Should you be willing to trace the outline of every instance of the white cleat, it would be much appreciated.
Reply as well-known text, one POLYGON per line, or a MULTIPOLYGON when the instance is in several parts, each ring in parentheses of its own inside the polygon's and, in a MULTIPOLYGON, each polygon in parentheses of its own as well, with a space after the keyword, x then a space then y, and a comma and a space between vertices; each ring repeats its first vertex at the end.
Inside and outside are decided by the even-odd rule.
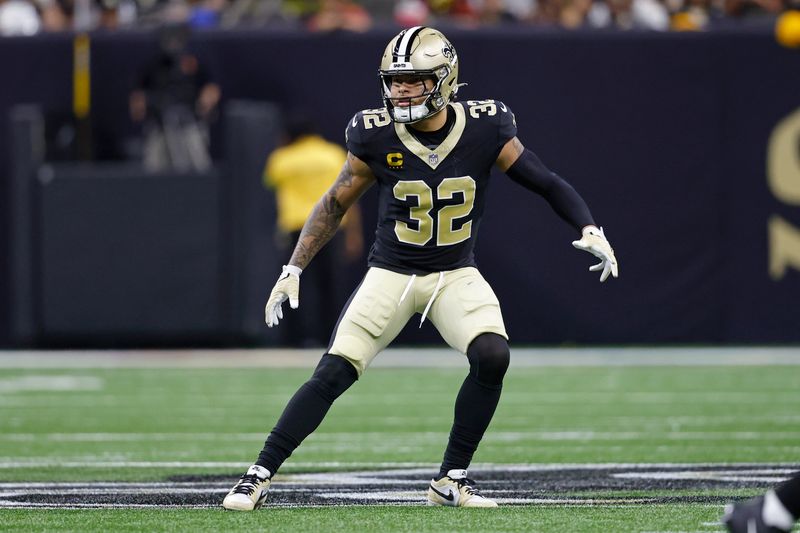
POLYGON ((434 506, 472 507, 493 508, 498 507, 496 502, 483 496, 474 486, 474 482, 467 478, 467 470, 451 470, 439 480, 432 480, 427 493, 427 505, 434 506))
POLYGON ((271 482, 270 478, 271 474, 268 470, 258 465, 253 465, 248 470, 239 480, 223 500, 222 506, 227 510, 244 511, 252 511, 257 509, 262 506, 266 499, 269 486, 271 482))

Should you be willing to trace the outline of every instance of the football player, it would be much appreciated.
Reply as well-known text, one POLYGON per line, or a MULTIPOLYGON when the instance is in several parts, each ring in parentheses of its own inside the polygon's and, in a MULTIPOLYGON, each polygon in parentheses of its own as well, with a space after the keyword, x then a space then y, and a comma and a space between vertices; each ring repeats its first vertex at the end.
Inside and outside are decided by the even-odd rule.
POLYGON ((727 504, 722 521, 731 533, 787 533, 791 531, 795 523, 800 517, 800 472, 796 472, 791 478, 774 489, 770 489, 763 495, 746 501, 727 504))
POLYGON ((589 270, 601 272, 600 282, 618 274, 618 263, 602 229, 596 225, 585 202, 569 184, 542 164, 538 157, 520 142, 513 113, 503 102, 492 100, 457 102, 459 62, 456 50, 440 31, 426 27, 412 27, 395 35, 384 51, 379 72, 384 107, 359 111, 346 127, 347 159, 339 176, 308 217, 296 247, 270 295, 265 311, 267 326, 276 326, 283 317, 282 303, 288 299, 291 308, 298 308, 300 275, 321 247, 332 237, 347 210, 374 184, 378 187, 379 217, 375 240, 368 259, 369 270, 340 315, 331 342, 309 381, 292 397, 255 462, 222 501, 226 509, 249 511, 259 507, 265 500, 271 477, 306 437, 318 427, 333 402, 361 376, 375 356, 390 343, 417 312, 421 321, 430 320, 449 345, 467 356, 469 372, 456 398, 454 420, 439 473, 431 481, 427 495, 427 504, 463 507, 497 507, 494 501, 482 495, 467 475, 467 469, 500 399, 503 378, 509 363, 509 346, 498 299, 476 267, 473 248, 485 206, 491 168, 495 166, 521 185, 543 196, 555 211, 582 236, 571 244, 596 256, 601 260, 589 270))

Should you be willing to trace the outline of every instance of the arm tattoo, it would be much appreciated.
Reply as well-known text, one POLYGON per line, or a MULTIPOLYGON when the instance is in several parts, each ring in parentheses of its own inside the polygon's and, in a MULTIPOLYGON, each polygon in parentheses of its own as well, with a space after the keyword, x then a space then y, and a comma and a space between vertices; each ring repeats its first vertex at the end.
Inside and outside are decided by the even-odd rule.
POLYGON ((353 179, 349 159, 345 164, 335 183, 317 203, 305 223, 289 263, 305 269, 316 254, 335 234, 347 209, 340 204, 337 198, 337 193, 342 190, 351 187, 353 179))

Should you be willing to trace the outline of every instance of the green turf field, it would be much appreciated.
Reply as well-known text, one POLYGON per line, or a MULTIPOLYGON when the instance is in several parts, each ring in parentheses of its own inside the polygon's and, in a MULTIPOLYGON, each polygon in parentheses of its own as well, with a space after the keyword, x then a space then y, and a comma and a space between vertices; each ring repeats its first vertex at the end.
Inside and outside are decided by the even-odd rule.
POLYGON ((422 507, 427 478, 434 473, 447 439, 455 396, 466 368, 373 368, 334 406, 326 420, 285 465, 274 484, 276 506, 245 515, 226 512, 216 507, 227 489, 253 459, 289 397, 311 372, 306 368, 197 368, 179 361, 171 368, 28 367, 0 366, 0 530, 147 531, 456 531, 723 531, 718 521, 725 500, 757 494, 800 464, 800 365, 590 366, 512 365, 495 419, 475 458, 472 474, 490 496, 509 498, 509 503, 496 510, 463 511, 422 507), (362 486, 348 473, 381 471, 362 486), (304 508, 304 494, 320 494, 332 498, 304 508), (335 472, 335 484, 325 486, 325 472, 335 472), (394 477, 406 483, 394 486, 394 477))

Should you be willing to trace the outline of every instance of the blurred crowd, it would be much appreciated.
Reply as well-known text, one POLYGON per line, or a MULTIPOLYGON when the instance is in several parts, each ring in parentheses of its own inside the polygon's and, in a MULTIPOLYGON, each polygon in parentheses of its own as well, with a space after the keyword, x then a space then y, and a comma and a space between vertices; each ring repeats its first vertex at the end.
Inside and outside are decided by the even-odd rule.
POLYGON ((164 23, 184 22, 195 28, 288 27, 319 31, 365 31, 376 26, 453 25, 472 27, 508 24, 574 29, 581 28, 604 29, 638 29, 660 31, 685 31, 709 29, 722 24, 773 18, 788 9, 798 7, 800 0, 0 0, 0 35, 30 35, 42 32, 105 30, 154 27, 164 23))

